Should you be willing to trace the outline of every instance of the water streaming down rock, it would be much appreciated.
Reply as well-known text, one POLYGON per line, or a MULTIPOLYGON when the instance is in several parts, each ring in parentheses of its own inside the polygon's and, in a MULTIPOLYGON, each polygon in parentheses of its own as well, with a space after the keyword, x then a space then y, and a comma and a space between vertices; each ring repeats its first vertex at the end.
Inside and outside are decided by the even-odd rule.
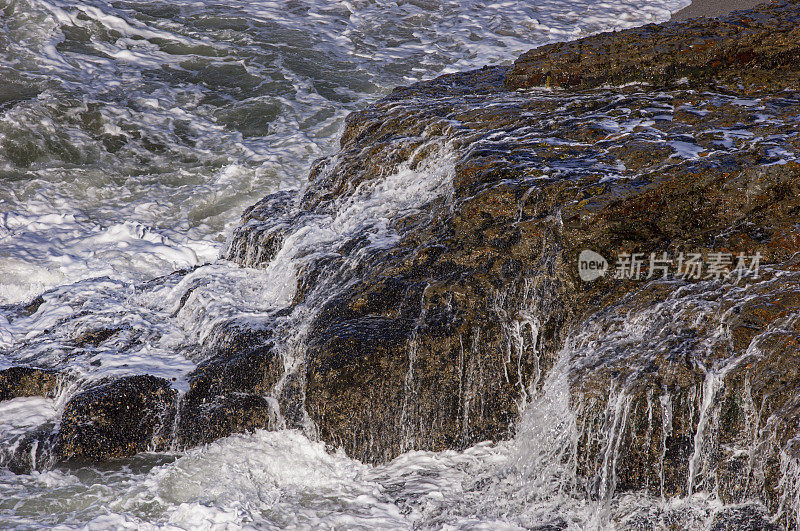
MULTIPOLYGON (((167 300, 166 309, 190 331, 191 345, 180 344, 200 366, 187 366, 184 393, 174 402, 172 443, 182 448, 253 428, 300 428, 362 461, 381 464, 412 450, 463 450, 483 441, 507 439, 508 462, 472 477, 463 501, 425 515, 430 526, 468 516, 475 502, 485 517, 511 511, 532 526, 542 503, 562 499, 582 509, 582 523, 712 525, 739 521, 797 523, 798 513, 796 438, 798 317, 800 306, 797 215, 799 191, 797 93, 785 90, 799 75, 787 51, 800 14, 794 1, 717 21, 663 26, 542 49, 515 64, 448 76, 403 89, 348 119, 338 155, 317 162, 304 191, 272 194, 246 212, 225 256, 243 269, 221 263, 171 275, 139 288, 138 298, 167 300), (760 278, 624 280, 608 275, 591 283, 580 281, 575 265, 580 251, 589 248, 608 258, 620 252, 762 254, 760 278), (690 61, 684 70, 641 74, 652 84, 606 85, 636 80, 636 65, 667 44, 690 51, 697 43, 688 36, 722 25, 727 34, 710 39, 707 70, 690 61), (643 53, 615 55, 625 75, 588 65, 593 75, 574 80, 575 61, 543 65, 537 57, 586 58, 586 47, 634 42, 643 53), (675 515, 665 499, 712 496, 728 509, 675 515), (211 283, 234 290, 239 282, 258 286, 245 305, 233 305, 203 288, 211 283), (715 42, 753 45, 755 53, 721 62, 715 42), (638 493, 638 509, 625 504, 627 493, 638 493), (742 63, 756 74, 737 77, 742 63)), ((61 355, 91 358, 91 349, 111 340, 133 355, 170 327, 87 326, 104 315, 89 297, 80 311, 53 319, 72 343, 61 355)), ((162 424, 150 423, 144 442, 126 453, 163 445, 162 424)), ((34 344, 25 347, 19 360, 35 363, 42 353, 34 344)), ((76 456, 78 445, 55 442, 59 457, 76 456)), ((94 382, 86 397, 102 396, 108 382, 94 382)), ((162 313, 141 311, 134 319, 157 321, 162 313)), ((51 293, 32 312, 46 314, 51 293)), ((411 514, 421 510, 412 501, 404 502, 411 514)), ((81 394, 66 409, 79 410, 81 394)))
MULTIPOLYGON (((505 335, 525 321, 537 333, 513 369, 506 358, 489 380, 519 383, 515 407, 527 402, 526 392, 555 363, 558 347, 568 330, 578 331, 567 367, 571 400, 558 422, 539 428, 563 433, 552 445, 531 450, 560 472, 537 475, 608 501, 620 492, 642 489, 661 498, 709 493, 732 505, 758 499, 784 523, 794 519, 785 502, 790 482, 781 479, 782 450, 794 431, 792 393, 774 392, 792 381, 793 373, 777 372, 796 352, 797 173, 795 120, 796 96, 783 90, 797 77, 796 64, 769 40, 792 30, 797 7, 791 2, 730 18, 722 23, 733 43, 757 43, 761 51, 720 63, 712 41, 708 58, 690 56, 690 65, 661 76, 642 74, 657 87, 631 86, 610 90, 504 92, 499 86, 539 78, 518 73, 541 68, 526 55, 507 78, 503 67, 454 76, 402 90, 366 112, 351 116, 342 144, 341 171, 313 178, 303 206, 313 209, 375 177, 372 160, 393 160, 385 144, 407 144, 437 118, 460 153, 449 210, 436 219, 437 229, 419 227, 396 244, 402 254, 416 254, 425 260, 423 302, 444 283, 448 295, 458 294, 462 277, 471 278, 468 313, 481 313, 479 300, 501 302, 505 335), (652 280, 642 285, 611 279, 580 285, 569 265, 584 245, 609 256, 616 252, 760 253, 769 265, 758 280, 733 276, 717 281, 652 280), (756 65, 752 78, 735 76, 737 61, 756 65), (573 475, 561 466, 573 461, 573 475), (533 301, 536 311, 521 315, 533 301), (429 241, 438 247, 431 257, 429 241)), ((307 404, 322 435, 362 459, 385 459, 409 448, 386 425, 406 416, 409 363, 392 379, 351 368, 364 355, 373 369, 394 359, 392 343, 414 354, 413 371, 420 375, 420 362, 446 350, 448 333, 458 332, 458 348, 450 363, 462 371, 467 351, 481 363, 483 345, 504 351, 493 339, 492 321, 438 332, 437 345, 420 356, 419 343, 430 328, 397 324, 414 305, 373 303, 365 296, 387 281, 361 274, 358 287, 324 315, 312 336, 325 337, 322 354, 352 365, 324 373, 335 386, 324 395, 324 411, 314 409, 319 378, 311 349, 307 404), (402 414, 367 413, 353 425, 332 416, 344 396, 349 415, 370 403, 404 404, 402 414)), ((427 426, 418 426, 419 448, 469 444, 472 430, 481 438, 502 436, 511 424, 500 420, 481 433, 484 409, 475 417, 471 397, 453 410, 464 432, 448 440, 426 439, 427 426)), ((701 22, 586 41, 615 43, 638 38, 650 45, 694 46, 691 35, 705 29, 701 22)), ((397 260, 390 279, 420 278, 420 266, 397 260)), ((504 402, 480 382, 475 394, 502 410, 504 402)), ((450 299, 445 322, 470 321, 450 299)), ((582 49, 580 44, 540 49, 536 57, 582 49)), ((429 386, 438 390, 448 374, 446 366, 431 365, 439 381, 429 386)), ((547 79, 572 85, 572 78, 550 73, 547 79)), ((412 314, 427 321, 442 310, 412 314)), ((504 352, 524 351, 518 338, 504 352)), ((591 86, 620 77, 610 71, 591 86)), ((624 61, 636 65, 638 54, 627 54, 624 61)), ((424 405, 429 399, 418 391, 414 397, 424 405)))

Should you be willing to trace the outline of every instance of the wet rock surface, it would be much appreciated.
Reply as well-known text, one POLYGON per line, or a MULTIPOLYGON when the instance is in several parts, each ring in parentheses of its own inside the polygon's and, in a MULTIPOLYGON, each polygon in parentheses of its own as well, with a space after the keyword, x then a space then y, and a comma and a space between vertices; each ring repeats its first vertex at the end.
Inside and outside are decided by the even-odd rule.
POLYGON ((39 396, 46 397, 52 396, 55 391, 59 381, 59 376, 57 372, 53 370, 30 367, 12 367, 0 371, 0 401, 23 397, 39 396))
POLYGON ((568 358, 572 405, 579 431, 573 451, 579 488, 593 497, 643 489, 656 496, 681 496, 700 491, 715 492, 728 504, 759 498, 773 514, 790 512, 781 501, 791 489, 782 471, 791 465, 799 380, 795 379, 797 254, 800 249, 800 186, 796 30, 800 9, 796 2, 779 2, 722 19, 654 26, 544 47, 525 54, 513 65, 451 75, 403 89, 348 119, 339 156, 318 162, 303 198, 290 206, 276 195, 249 212, 227 255, 246 266, 270 266, 271 245, 315 217, 332 216, 401 172, 430 171, 430 159, 450 169, 452 187, 424 196, 416 206, 389 219, 393 241, 377 247, 366 230, 301 269, 294 304, 320 307, 305 338, 305 408, 322 438, 360 459, 382 462, 410 449, 462 448, 476 441, 510 437, 521 408, 531 400, 558 359, 568 358), (589 283, 578 278, 578 255, 588 248, 610 260, 608 274, 589 283), (685 274, 678 257, 692 254, 707 264, 722 255, 727 260, 719 273, 685 274), (639 252, 643 268, 638 278, 618 278, 615 258, 639 252), (647 275, 650 260, 667 255, 669 275, 647 275), (758 278, 738 260, 758 255, 762 266, 758 278))
POLYGON ((245 394, 228 394, 201 400, 190 398, 183 402, 176 434, 177 442, 181 447, 191 447, 212 442, 217 439, 236 433, 252 432, 258 429, 274 429, 276 425, 275 412, 265 398, 259 395, 245 394))
MULTIPOLYGON (((243 266, 293 271, 289 304, 273 314, 218 321, 180 399, 168 382, 151 377, 129 377, 81 392, 68 402, 55 444, 60 458, 108 459, 150 449, 202 444, 234 432, 299 426, 360 460, 383 463, 408 450, 462 449, 478 442, 512 437, 523 409, 535 406, 554 370, 565 370, 575 434, 563 456, 575 469, 570 488, 595 500, 631 490, 669 498, 710 491, 730 505, 757 500, 782 522, 791 521, 800 486, 787 481, 788 471, 800 471, 797 416, 800 384, 797 368, 800 304, 800 97, 797 92, 800 3, 780 2, 720 19, 647 27, 534 49, 509 67, 488 67, 403 88, 348 118, 338 155, 316 162, 303 193, 281 192, 265 198, 246 212, 224 257, 243 266), (608 260, 606 274, 587 282, 579 277, 579 256, 588 249, 608 260), (692 255, 706 267, 695 275, 684 260, 692 255), (622 269, 624 256, 642 269, 622 269), (761 269, 750 270, 757 255, 761 269)), ((78 333, 72 341, 82 349, 98 348, 132 332, 108 326, 78 333)), ((762 513, 743 509, 713 525, 761 525, 762 513)), ((199 286, 187 286, 181 307, 199 286)))
POLYGON ((516 89, 547 85, 568 88, 594 88, 603 85, 621 85, 632 82, 644 82, 658 87, 685 83, 703 86, 730 84, 739 93, 775 92, 784 89, 793 90, 797 87, 800 50, 800 34, 796 4, 791 1, 778 1, 715 19, 698 19, 678 24, 651 25, 620 32, 612 38, 602 35, 568 43, 562 43, 541 47, 522 55, 516 62, 506 81, 507 88, 516 89))
POLYGON ((232 434, 276 427, 275 412, 264 398, 284 374, 283 362, 271 339, 272 333, 268 330, 244 327, 236 323, 227 323, 220 332, 214 355, 202 363, 189 376, 189 390, 181 397, 179 414, 175 436, 179 447, 189 447, 206 443, 232 434))
POLYGON ((29 474, 34 471, 46 469, 52 466, 55 461, 53 451, 57 438, 57 434, 54 424, 45 424, 27 433, 14 444, 13 448, 4 451, 0 457, 3 466, 16 474, 29 474))
MULTIPOLYGON (((398 169, 418 167, 441 144, 457 154, 450 192, 391 222, 398 239, 388 250, 371 248, 362 234, 309 266, 301 274, 296 303, 325 300, 308 336, 306 406, 323 438, 366 460, 383 460, 409 449, 461 448, 479 440, 508 437, 528 392, 550 365, 568 329, 640 286, 609 276, 587 285, 576 277, 577 254, 588 247, 609 258, 619 253, 692 253, 761 254, 767 264, 781 263, 797 252, 798 164, 782 155, 797 153, 797 98, 784 90, 785 64, 766 64, 775 79, 774 92, 745 100, 728 90, 700 91, 687 84, 677 88, 630 86, 616 89, 508 91, 516 73, 531 58, 524 56, 511 70, 499 67, 445 77, 405 89, 349 118, 340 154, 333 163, 320 163, 300 204, 275 220, 272 209, 260 225, 254 208, 237 234, 228 257, 255 266, 252 232, 301 223, 304 217, 322 216, 398 169), (534 341, 519 342, 520 330, 534 341)), ((673 453, 685 460, 691 445, 676 433, 673 453)), ((632 32, 595 37, 611 46, 636 36, 632 32)), ((703 369, 696 366, 683 384, 702 377, 703 369)), ((674 25, 667 30, 677 40, 684 30, 674 25)), ((648 295, 650 305, 666 292, 648 295)), ((718 22, 705 22, 710 36, 718 22)), ((268 206, 282 198, 265 199, 268 206)))
POLYGON ((75 459, 105 460, 134 455, 138 452, 164 450, 168 448, 175 414, 177 392, 172 389, 168 381, 150 376, 131 376, 93 387, 71 397, 64 409, 55 445, 55 460, 60 461, 75 459))

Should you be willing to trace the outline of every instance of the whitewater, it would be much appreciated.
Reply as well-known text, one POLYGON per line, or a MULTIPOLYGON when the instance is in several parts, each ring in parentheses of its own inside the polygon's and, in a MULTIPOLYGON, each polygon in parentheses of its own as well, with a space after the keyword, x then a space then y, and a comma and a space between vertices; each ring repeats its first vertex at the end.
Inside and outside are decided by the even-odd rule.
MULTIPOLYGON (((293 263, 303 251, 369 227, 381 238, 380 221, 448 189, 451 172, 445 148, 433 166, 400 171, 384 185, 287 243, 270 268, 242 268, 221 258, 244 210, 272 191, 303 188, 313 160, 335 153, 345 116, 401 86, 442 74, 509 62, 531 47, 665 20, 690 2, 683 0, 489 2, 408 1, 174 2, 152 1, 88 2, 0 0, 0 365, 0 369, 19 364, 58 366, 75 376, 54 398, 20 398, 0 403, 0 445, 33 428, 56 421, 76 386, 113 375, 150 374, 169 379, 180 392, 187 388, 186 375, 198 365, 214 324, 232 316, 253 319, 288 304, 295 292, 293 263), (120 330, 113 338, 82 356, 73 356, 68 342, 100 324, 120 330)), ((528 405, 513 441, 483 443, 462 452, 409 452, 380 467, 361 463, 297 430, 236 435, 190 451, 143 454, 115 464, 41 470, 19 475, 0 469, 0 527, 5 529, 72 528, 470 528, 599 528, 674 523, 703 527, 721 507, 702 492, 689 499, 666 501, 637 494, 592 501, 569 494, 573 471, 565 453, 578 437, 570 409, 566 366, 556 366, 528 405)), ((580 335, 563 348, 562 361, 582 345, 580 335)))

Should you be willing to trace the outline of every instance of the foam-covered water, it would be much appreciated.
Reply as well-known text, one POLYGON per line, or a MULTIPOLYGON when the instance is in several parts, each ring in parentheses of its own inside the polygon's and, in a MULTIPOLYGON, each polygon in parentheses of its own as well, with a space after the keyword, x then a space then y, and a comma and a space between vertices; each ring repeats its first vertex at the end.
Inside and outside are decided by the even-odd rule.
MULTIPOLYGON (((484 2, 362 0, 358 1, 216 2, 0 0, 0 349, 0 367, 22 363, 68 368, 77 380, 144 372, 171 379, 179 390, 202 355, 203 345, 215 322, 233 316, 256 319, 289 301, 295 288, 289 257, 262 271, 235 267, 217 259, 244 208, 276 189, 302 186, 312 159, 333 152, 344 116, 397 86, 439 74, 510 60, 534 45, 665 20, 688 0, 484 2), (78 349, 75 338, 99 328, 114 332, 102 345, 78 349), (12 304, 36 301, 27 312, 12 304)), ((382 467, 365 466, 291 431, 235 436, 183 455, 145 455, 108 469, 61 469, 18 476, 0 471, 0 527, 126 527, 376 527, 451 526, 481 528, 555 524, 578 528, 598 521, 599 505, 570 497, 567 471, 538 469, 561 461, 553 456, 572 433, 527 418, 525 426, 543 445, 525 449, 524 443, 484 444, 461 453, 409 453, 382 467), (521 496, 520 485, 541 495, 521 496)), ((335 240, 341 233, 369 228, 379 244, 393 235, 380 228, 384 208, 408 209, 424 195, 443 192, 405 186, 414 182, 413 172, 401 169, 395 178, 341 209, 337 218, 321 220, 315 232, 299 234, 290 254, 335 240)), ((56 400, 27 398, 2 403, 0 440, 10 440, 28 428, 57 420, 67 389, 56 400)), ((556 415, 567 393, 554 370, 536 409, 556 415)), ((692 157, 692 146, 674 146, 677 151, 692 157)), ((727 132, 722 142, 736 142, 736 132, 727 132)))
POLYGON ((4 87, 0 93, 0 180, 0 302, 17 302, 31 298, 47 288, 101 275, 127 280, 136 280, 214 260, 243 208, 283 184, 295 185, 304 178, 309 161, 332 150, 344 114, 392 88, 432 75, 511 59, 533 45, 665 19, 686 0, 599 3, 580 0, 550 0, 546 2, 290 2, 79 2, 4 0, 0 49, 4 87))
MULTIPOLYGON (((282 529, 286 528, 409 529, 593 529, 708 528, 720 515, 762 510, 756 505, 725 506, 705 491, 686 498, 668 500, 643 494, 606 495, 594 500, 578 488, 575 462, 571 459, 581 431, 570 408, 569 370, 578 362, 595 357, 598 331, 586 330, 564 347, 556 364, 526 410, 515 439, 501 443, 481 443, 461 452, 409 452, 384 465, 372 466, 356 461, 294 430, 236 435, 181 454, 143 454, 107 467, 59 469, 19 476, 0 471, 0 517, 4 527, 14 527, 178 529, 282 529)), ((57 408, 52 400, 36 398, 10 400, 0 411, 10 418, 4 422, 20 429, 54 417, 57 408)), ((607 341, 609 347, 649 329, 636 323, 607 341)), ((614 435, 609 433, 608 448, 614 449, 614 435)))

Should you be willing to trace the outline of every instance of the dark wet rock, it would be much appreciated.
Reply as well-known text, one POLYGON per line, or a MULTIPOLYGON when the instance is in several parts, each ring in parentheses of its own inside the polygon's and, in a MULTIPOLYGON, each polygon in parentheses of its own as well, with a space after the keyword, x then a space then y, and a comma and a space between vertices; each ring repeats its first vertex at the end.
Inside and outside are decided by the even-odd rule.
POLYGON ((74 459, 105 460, 129 456, 148 450, 164 450, 169 446, 176 405, 177 393, 166 380, 147 375, 125 377, 83 391, 73 396, 66 405, 61 421, 56 446, 56 457, 58 461, 74 459))
POLYGON ((122 328, 99 328, 101 329, 91 330, 83 333, 74 339, 75 346, 82 348, 91 347, 97 347, 104 342, 116 335, 122 328))
POLYGON ((213 397, 204 401, 185 401, 179 413, 177 429, 177 441, 180 446, 190 447, 208 443, 231 434, 252 432, 257 429, 274 429, 276 425, 276 415, 265 398, 257 395, 231 394, 213 397))
POLYGON ((284 374, 283 360, 274 347, 271 328, 250 328, 234 321, 219 326, 213 335, 217 338, 213 351, 214 355, 199 365, 189 376, 190 388, 181 399, 176 436, 179 445, 186 447, 207 443, 230 434, 251 431, 258 429, 272 429, 276 427, 275 413, 265 398, 284 374))
POLYGON ((582 432, 577 450, 582 475, 605 483, 605 489, 632 490, 646 489, 655 496, 684 496, 695 491, 714 491, 724 503, 737 504, 759 498, 773 514, 778 512, 786 486, 782 484, 792 453, 788 451, 800 430, 798 419, 800 376, 797 370, 800 341, 797 318, 800 313, 800 276, 789 263, 787 270, 764 274, 761 281, 737 286, 733 284, 666 286, 671 292, 654 298, 653 289, 636 290, 593 316, 591 327, 574 347, 573 395, 580 422, 596 422, 592 429, 582 432), (631 328, 630 321, 644 323, 631 328), (631 346, 620 351, 620 344, 631 346))
POLYGON ((282 387, 276 398, 280 413, 283 423, 283 427, 291 429, 302 429, 306 427, 308 423, 307 414, 305 408, 305 374, 301 372, 289 372, 284 378, 282 387))
POLYGON ((771 520, 770 516, 762 507, 751 505, 727 508, 715 514, 710 526, 710 531, 750 531, 754 530, 775 531, 781 529, 781 526, 771 520))
POLYGON ((52 397, 59 382, 59 375, 57 371, 46 369, 30 367, 12 367, 0 371, 0 401, 23 397, 37 396, 48 397, 52 397))
POLYGON ((53 425, 48 424, 39 427, 27 433, 14 443, 12 447, 3 449, 0 453, 0 467, 4 467, 16 474, 29 474, 33 471, 45 469, 51 466, 54 458, 53 451, 57 438, 57 431, 53 425))
POLYGON ((396 447, 402 440, 402 424, 396 420, 402 416, 403 386, 396 385, 409 373, 409 330, 413 323, 377 317, 340 323, 317 332, 310 347, 307 375, 306 402, 311 417, 317 420, 323 440, 346 447, 356 458, 367 458, 378 452, 378 459, 384 459, 401 450, 396 447), (350 443, 344 434, 350 434, 353 440, 363 440, 372 434, 376 439, 374 448, 360 448, 350 443), (353 416, 353 411, 363 412, 353 416))
POLYGON ((224 258, 254 267, 268 263, 281 248, 284 236, 293 226, 292 220, 289 215, 296 201, 297 192, 293 190, 282 190, 268 196, 249 208, 243 213, 241 226, 236 229, 234 237, 247 239, 246 245, 230 246, 224 258))
POLYGON ((45 302, 43 296, 37 296, 30 302, 24 305, 21 309, 23 315, 28 316, 35 314, 38 310, 45 302))
POLYGON ((283 374, 282 358, 275 352, 271 330, 245 326, 237 323, 227 323, 214 331, 217 342, 213 350, 214 354, 210 358, 203 362, 189 375, 190 389, 186 399, 197 397, 210 397, 234 393, 245 393, 266 395, 283 374))
MULTIPOLYGON (((730 276, 722 281, 728 291, 716 296, 708 278, 616 279, 614 257, 627 251, 645 257, 699 253, 706 262, 714 253, 755 255, 774 270, 797 271, 790 261, 800 248, 800 166, 791 155, 800 149, 796 133, 798 98, 786 88, 797 87, 797 2, 782 2, 724 19, 648 27, 544 47, 525 54, 511 67, 492 67, 446 77, 404 88, 348 118, 337 158, 317 162, 301 202, 283 210, 270 207, 281 198, 265 198, 263 210, 251 210, 235 236, 228 256, 247 266, 262 262, 244 257, 275 256, 272 238, 259 249, 262 227, 292 228, 330 214, 402 166, 415 171, 454 152, 452 191, 431 198, 388 221, 398 237, 391 246, 377 247, 363 234, 346 238, 335 249, 304 263, 294 304, 316 308, 306 342, 305 408, 322 438, 361 459, 382 462, 410 449, 462 448, 478 441, 511 437, 522 404, 535 394, 567 340, 596 320, 603 324, 591 339, 601 351, 606 331, 626 316, 651 313, 677 291, 688 290, 685 309, 664 310, 674 326, 653 316, 652 336, 634 339, 627 350, 610 341, 606 356, 576 358, 572 378, 574 407, 585 430, 579 440, 576 461, 585 488, 594 493, 645 489, 656 495, 682 496, 689 490, 688 468, 700 464, 692 490, 721 485, 720 496, 733 501, 756 495, 775 507, 775 454, 765 477, 741 491, 742 456, 748 425, 732 401, 720 415, 722 443, 695 449, 703 394, 711 368, 745 354, 768 328, 796 313, 791 295, 779 295, 778 285, 730 276), (579 279, 576 265, 580 251, 592 249, 611 261, 609 274, 590 283, 579 279), (613 423, 617 397, 627 415, 614 432, 613 423), (749 296, 763 289, 760 304, 749 296), (617 449, 609 466, 609 443, 617 449), (537 89, 549 83, 565 90, 537 89), (719 327, 732 333, 717 339, 719 327)), ((757 378, 770 389, 777 384, 767 367, 745 378, 736 365, 726 377, 734 396, 757 378)), ((792 434, 791 407, 768 395, 774 420, 792 434)), ((765 357, 777 364, 790 362, 788 337, 765 357)), ((775 380, 795 389, 792 375, 775 380)))
MULTIPOLYGON (((424 285, 384 277, 363 283, 359 288, 332 300, 318 316, 311 332, 307 353, 306 408, 324 440, 343 447, 353 456, 369 461, 385 461, 407 450, 462 448, 481 440, 505 438, 511 435, 519 406, 535 373, 534 367, 539 361, 534 347, 515 350, 496 310, 486 298, 493 288, 458 277, 453 281, 424 285), (488 290, 477 296, 475 290, 488 290)), ((524 297, 510 288, 505 294, 511 299, 524 297)), ((548 287, 542 290, 543 299, 554 296, 548 287)))

